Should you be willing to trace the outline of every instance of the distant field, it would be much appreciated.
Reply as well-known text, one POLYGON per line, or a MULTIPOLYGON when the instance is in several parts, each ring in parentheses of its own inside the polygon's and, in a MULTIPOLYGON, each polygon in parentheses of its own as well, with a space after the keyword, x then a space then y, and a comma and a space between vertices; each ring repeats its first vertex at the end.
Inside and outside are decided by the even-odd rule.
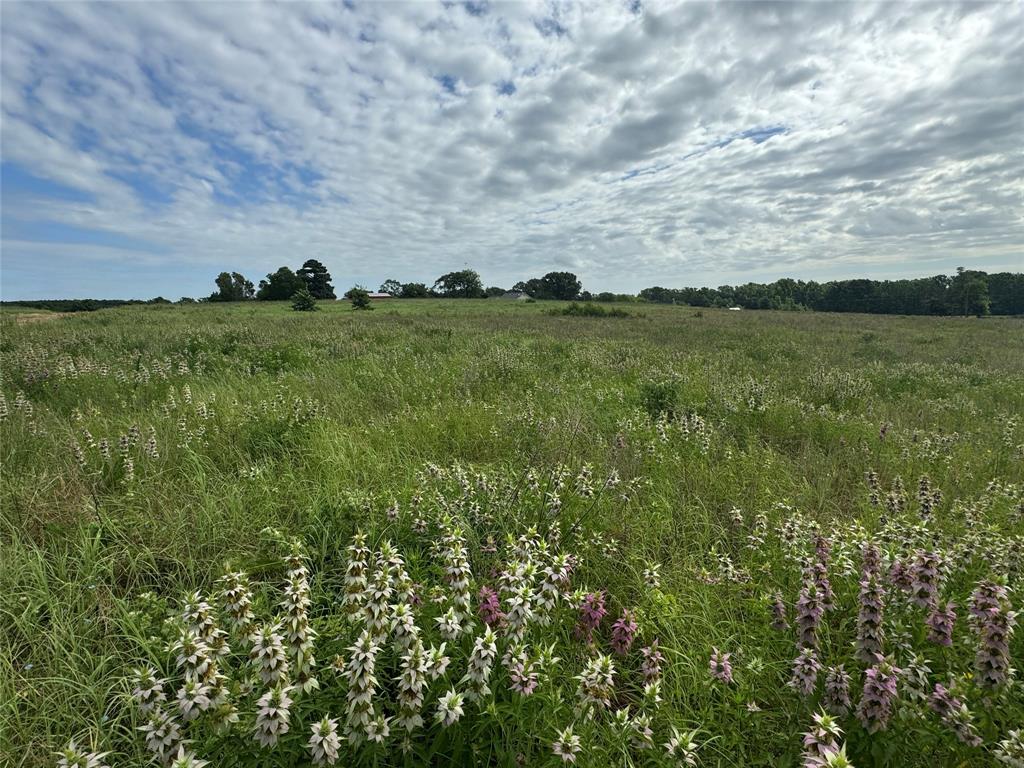
MULTIPOLYGON (((320 313, 293 313, 286 304, 134 306, 21 323, 14 307, 0 311, 0 461, 0 765, 48 766, 71 739, 110 752, 111 766, 150 764, 128 678, 133 667, 151 663, 165 679, 169 713, 183 677, 169 648, 182 634, 182 599, 195 589, 211 602, 218 626, 229 629, 217 581, 229 564, 250 574, 257 624, 280 618, 286 554, 297 542, 307 565, 318 691, 293 694, 291 729, 272 750, 261 750, 251 736, 266 680, 250 683, 249 641, 232 629, 219 669, 239 722, 218 733, 210 711, 183 727, 197 754, 215 767, 308 765, 310 726, 327 713, 357 734, 342 744, 342 765, 562 765, 551 746, 569 724, 582 742, 578 765, 687 765, 665 756, 672 729, 693 734, 697 766, 797 766, 813 714, 828 703, 827 669, 842 664, 850 677, 850 711, 837 718, 854 766, 996 766, 998 745, 1024 724, 1024 686, 979 678, 987 615, 968 618, 978 581, 994 580, 996 623, 1022 607, 1024 554, 1024 319, 909 317, 713 310, 661 305, 620 305, 631 317, 553 316, 553 302, 394 300, 357 313, 346 302, 322 303, 320 313), (403 757, 397 693, 403 658, 392 626, 382 630, 371 716, 392 718, 382 745, 361 745, 344 666, 367 620, 345 620, 341 606, 352 589, 350 543, 356 531, 367 533, 367 569, 394 586, 386 610, 400 602, 403 568, 423 602, 410 604, 425 647, 441 644, 445 611, 462 607, 449 570, 466 546, 472 602, 459 636, 447 641, 451 670, 425 687, 424 724, 411 732, 412 756, 403 757), (858 717, 868 660, 855 654, 865 615, 857 604, 867 541, 880 548, 880 569, 866 578, 885 594, 882 651, 901 672, 893 714, 878 730, 858 717), (477 612, 482 585, 497 589, 505 614, 526 594, 536 615, 517 635, 514 618, 500 625, 489 693, 446 728, 433 717, 445 691, 465 692, 469 656, 485 626, 477 612), (613 690, 584 707, 578 688, 598 653, 615 663, 613 690), (801 640, 823 667, 807 696, 788 684, 801 640), (939 682, 969 707, 968 727, 940 717, 930 699, 939 682), (797 597, 821 598, 824 586, 834 591, 834 606, 800 636, 797 597), (958 616, 949 647, 930 641, 926 620, 950 599, 958 616), (602 591, 607 611, 587 645, 578 624, 581 601, 602 591), (664 659, 655 703, 640 651, 657 638, 664 659), (560 552, 575 563, 546 608, 543 585, 560 552), (516 660, 535 665, 537 689, 527 696, 510 690, 516 660), (708 668, 713 648, 731 654, 732 682, 713 678, 708 668), (631 647, 620 655, 624 628, 612 629, 625 608, 638 624, 631 647), (387 539, 405 559, 384 569, 378 554, 387 539), (787 629, 772 629, 775 592, 786 607, 787 629), (540 652, 554 643, 555 665, 540 652)), ((1007 656, 1022 667, 1024 630, 1007 640, 1007 656)), ((303 678, 292 646, 290 682, 303 678)))

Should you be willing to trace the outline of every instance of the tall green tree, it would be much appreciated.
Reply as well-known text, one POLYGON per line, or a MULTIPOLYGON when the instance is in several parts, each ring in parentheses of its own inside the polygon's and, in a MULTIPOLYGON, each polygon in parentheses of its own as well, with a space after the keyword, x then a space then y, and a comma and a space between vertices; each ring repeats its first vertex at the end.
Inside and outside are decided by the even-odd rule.
POLYGON ((387 293, 394 297, 400 296, 402 292, 402 285, 399 281, 392 279, 388 279, 383 282, 378 291, 382 293, 387 293))
POLYGON ((478 272, 469 269, 444 274, 434 283, 433 292, 440 296, 450 298, 484 298, 484 288, 478 272))
POLYGON ((950 303, 954 312, 964 315, 976 315, 980 316, 989 314, 990 308, 990 302, 988 284, 985 278, 985 273, 969 270, 959 267, 950 287, 950 303))
POLYGON ((409 282, 401 285, 401 298, 428 298, 430 295, 430 291, 424 283, 409 282))
POLYGON ((575 274, 567 271, 548 272, 541 279, 542 295, 537 298, 543 298, 559 300, 574 300, 578 297, 582 288, 581 283, 575 274))
POLYGON ((326 267, 316 259, 308 259, 296 273, 299 278, 303 280, 311 295, 317 299, 335 299, 336 295, 333 287, 330 282, 332 278, 326 267))
POLYGON ((238 272, 221 272, 215 280, 218 290, 209 296, 209 301, 231 302, 252 299, 254 295, 254 285, 238 272))
POLYGON ((256 296, 258 300, 280 301, 289 299, 302 288, 308 288, 305 281, 286 266, 282 266, 276 272, 268 274, 265 280, 261 280, 256 296))

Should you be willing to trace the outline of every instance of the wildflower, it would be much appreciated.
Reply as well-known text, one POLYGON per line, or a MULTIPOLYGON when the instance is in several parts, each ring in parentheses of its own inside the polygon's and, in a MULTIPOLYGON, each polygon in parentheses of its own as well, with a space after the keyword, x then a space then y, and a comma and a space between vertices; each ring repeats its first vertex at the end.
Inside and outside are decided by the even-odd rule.
POLYGON ((363 619, 368 630, 378 639, 383 639, 388 632, 391 611, 390 602, 393 592, 390 566, 386 563, 381 563, 375 572, 372 581, 366 591, 363 606, 363 619))
POLYGON ((508 608, 506 619, 507 635, 512 642, 517 642, 523 638, 528 625, 534 616, 532 604, 533 594, 531 587, 527 584, 522 584, 507 600, 508 608))
POLYGON ((58 754, 60 758, 57 763, 58 768, 107 768, 106 764, 103 762, 103 758, 109 753, 106 752, 102 753, 82 750, 77 747, 73 740, 67 747, 58 754))
POLYGON ((469 620, 471 609, 470 584, 471 573, 465 543, 460 528, 445 526, 444 538, 445 548, 443 555, 445 563, 445 579, 451 591, 451 603, 456 615, 461 633, 462 625, 469 620))
POLYGON ((312 725, 310 739, 307 743, 314 765, 333 765, 337 762, 340 745, 340 740, 337 730, 337 720, 325 716, 322 720, 312 725))
POLYGON ((789 623, 787 619, 787 608, 783 600, 781 593, 777 592, 773 595, 772 612, 773 618, 770 626, 777 631, 782 631, 789 627, 789 623))
POLYGON ((378 713, 370 721, 366 727, 366 737, 369 742, 380 744, 384 743, 390 734, 390 718, 378 713))
POLYGON ((197 718, 200 713, 210 708, 211 702, 209 697, 210 687, 193 679, 186 679, 183 686, 179 690, 177 694, 177 702, 183 719, 186 723, 197 718))
POLYGON ((730 660, 731 653, 721 653, 717 647, 713 647, 709 663, 709 666, 712 677, 726 684, 731 684, 733 681, 732 668, 730 660))
POLYGON ((449 607, 447 611, 435 619, 441 634, 446 640, 453 641, 457 639, 461 633, 461 626, 458 614, 456 612, 454 607, 449 607))
POLYGON ((999 742, 995 754, 998 760, 1014 768, 1024 768, 1024 729, 1010 730, 1007 738, 999 742))
POLYGON ((643 580, 646 587, 651 590, 660 589, 661 584, 660 577, 660 573, 661 563, 650 563, 644 569, 642 573, 643 580))
POLYGON ((983 742, 971 720, 971 714, 965 704, 955 697, 940 683, 936 683, 929 701, 930 708, 938 714, 943 723, 953 731, 961 742, 973 747, 981 746, 983 742))
POLYGON ((651 728, 651 720, 649 715, 641 712, 629 720, 629 724, 631 731, 631 744, 636 749, 647 749, 653 747, 653 732, 651 728))
POLYGON ((546 626, 551 622, 550 614, 557 604, 562 594, 568 589, 572 567, 571 557, 566 554, 561 554, 552 559, 550 564, 542 568, 542 581, 533 601, 534 613, 539 624, 546 626))
POLYGON ((478 613, 482 621, 489 627, 499 627, 505 618, 505 613, 501 610, 500 599, 497 592, 492 588, 486 585, 482 585, 478 593, 478 613))
POLYGON ((817 594, 821 595, 821 603, 824 610, 831 610, 834 606, 834 596, 828 574, 828 568, 831 552, 831 542, 819 534, 815 534, 815 560, 811 568, 811 573, 813 577, 817 594))
POLYGON ((817 586, 812 580, 806 579, 796 603, 796 622, 798 639, 797 644, 798 648, 812 648, 817 647, 817 632, 825 607, 817 586))
POLYGON ((221 597, 224 608, 228 615, 231 628, 238 633, 245 635, 255 618, 251 608, 252 600, 251 590, 247 575, 243 572, 238 571, 225 574, 219 581, 222 586, 221 597))
POLYGON ((822 768, 827 765, 829 755, 838 752, 840 748, 839 741, 842 731, 831 715, 816 712, 813 716, 814 722, 814 727, 804 734, 803 745, 804 743, 803 762, 804 768, 822 768))
POLYGON ((203 768, 209 764, 209 761, 198 759, 192 751, 187 751, 183 745, 178 747, 178 751, 173 760, 169 765, 169 768, 203 768))
POLYGON ((490 691, 488 684, 494 661, 497 655, 496 637, 492 629, 488 626, 483 635, 475 640, 474 646, 469 658, 467 671, 461 682, 467 684, 466 697, 469 701, 477 701, 489 695, 490 691))
POLYGON ((437 711, 435 717, 436 721, 443 727, 448 727, 459 720, 464 713, 463 706, 464 696, 451 689, 439 699, 437 711))
POLYGON ((926 608, 934 606, 937 602, 938 596, 938 586, 940 578, 940 560, 934 552, 923 550, 917 550, 910 571, 911 584, 910 589, 912 603, 920 608, 926 608))
POLYGON ((345 676, 348 683, 347 702, 346 735, 357 744, 363 734, 368 735, 367 730, 372 719, 373 702, 377 680, 375 673, 376 657, 380 647, 368 627, 361 634, 354 645, 349 648, 351 654, 345 672, 345 676))
POLYGON ((869 662, 882 653, 883 641, 883 630, 884 590, 876 574, 869 573, 861 579, 858 600, 859 604, 857 624, 856 657, 861 661, 869 662))
POLYGON ((638 626, 631 611, 624 609, 620 618, 613 624, 612 631, 611 644, 614 651, 617 655, 624 656, 628 652, 634 641, 638 626))
POLYGON ((584 640, 588 644, 592 643, 593 632, 598 628, 607 611, 605 607, 603 592, 587 593, 579 609, 579 619, 574 631, 577 638, 584 640))
POLYGON ((665 659, 658 646, 658 641, 656 637, 651 643, 651 645, 641 648, 642 661, 641 662, 641 672, 645 682, 649 683, 660 680, 662 672, 661 666, 665 659))
POLYGON ((168 713, 158 708, 150 712, 146 723, 137 729, 144 733, 146 746, 155 756, 158 762, 165 764, 175 755, 183 741, 180 726, 168 713))
POLYGON ((294 554, 290 559, 289 581, 285 588, 281 604, 286 616, 284 623, 285 639, 294 671, 296 686, 304 693, 320 687, 313 674, 315 663, 313 647, 316 634, 309 625, 307 610, 310 603, 308 579, 308 573, 298 554, 294 554))
POLYGON ((354 535, 352 542, 348 548, 348 563, 344 580, 344 591, 343 606, 346 613, 351 617, 358 615, 365 600, 368 583, 366 574, 370 552, 366 545, 366 536, 360 532, 354 535))
POLYGON ((204 641, 187 628, 182 628, 179 638, 171 648, 172 653, 176 653, 176 665, 183 670, 185 678, 197 680, 205 678, 210 671, 213 662, 210 649, 204 641))
POLYGON ((851 709, 850 688, 850 675, 845 670, 843 665, 829 667, 826 676, 824 686, 824 695, 822 701, 822 705, 828 713, 836 717, 845 717, 851 709))
POLYGON ((398 711, 396 722, 397 726, 405 730, 407 739, 416 728, 422 727, 424 722, 420 713, 423 704, 428 664, 421 641, 417 637, 406 654, 402 658, 400 675, 396 678, 398 711))
POLYGON ((282 627, 278 624, 273 626, 265 625, 259 628, 252 636, 252 648, 250 652, 250 657, 257 666, 260 677, 264 684, 276 684, 286 679, 289 671, 289 663, 284 649, 283 640, 279 632, 282 627))
POLYGON ((589 661, 583 671, 576 678, 579 682, 578 695, 584 703, 594 704, 600 707, 605 707, 609 705, 614 684, 615 666, 610 656, 599 654, 589 661))
POLYGON ((141 714, 147 715, 167 700, 163 689, 167 681, 157 677, 157 671, 151 667, 140 667, 133 670, 133 686, 132 695, 138 705, 141 714))
POLYGON ((679 760, 682 765, 696 768, 697 764, 696 752, 698 747, 694 740, 696 735, 696 730, 681 733, 675 726, 671 726, 669 740, 663 745, 668 756, 679 760))
POLYGON ((809 648, 803 648, 798 656, 794 661, 792 675, 789 685, 806 697, 812 695, 816 687, 818 673, 822 668, 813 649, 809 648))
POLYGON ((1015 624, 1016 613, 1000 608, 991 608, 978 619, 979 633, 979 643, 975 658, 975 670, 978 684, 985 688, 996 689, 1005 684, 1013 672, 1010 663, 1009 641, 1015 624))
POLYGON ((392 615, 391 628, 394 638, 394 645, 400 656, 405 653, 411 646, 420 633, 420 629, 415 623, 415 619, 411 607, 402 601, 394 606, 392 615))
POLYGON ((450 662, 450 658, 444 654, 447 643, 442 643, 439 647, 431 646, 427 653, 428 674, 431 680, 435 680, 444 675, 450 662))
POLYGON ((876 664, 865 672, 865 681, 859 706, 856 715, 869 734, 885 730, 892 713, 897 694, 898 677, 902 671, 894 667, 888 659, 877 657, 876 664))
POLYGON ((519 649, 513 655, 508 666, 510 679, 510 688, 515 692, 524 696, 531 696, 538 684, 537 661, 528 661, 525 650, 519 649))
POLYGON ((573 733, 573 726, 569 726, 559 732, 557 739, 552 744, 552 750, 555 756, 560 757, 563 763, 576 763, 576 755, 580 753, 581 749, 579 737, 573 733))
POLYGON ((279 684, 260 697, 257 702, 257 710, 255 726, 255 737, 262 747, 272 747, 276 745, 279 738, 289 731, 290 709, 293 702, 288 694, 292 691, 292 686, 283 686, 279 684))
POLYGON ((957 616, 954 602, 948 601, 943 608, 937 604, 933 605, 926 620, 926 624, 928 628, 928 641, 948 647, 952 645, 952 635, 957 616))

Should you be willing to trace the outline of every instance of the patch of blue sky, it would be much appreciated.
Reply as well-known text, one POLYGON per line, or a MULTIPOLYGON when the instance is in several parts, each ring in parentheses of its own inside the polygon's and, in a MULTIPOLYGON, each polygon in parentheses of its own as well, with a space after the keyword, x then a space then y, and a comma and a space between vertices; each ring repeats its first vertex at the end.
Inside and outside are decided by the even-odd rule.
POLYGON ((0 165, 0 188, 4 202, 26 197, 45 198, 73 202, 95 202, 94 194, 33 174, 19 163, 4 161, 0 165))
POLYGON ((133 251, 143 251, 156 254, 168 252, 164 246, 114 232, 83 227, 67 223, 50 220, 22 220, 5 218, 3 225, 3 236, 5 241, 22 241, 40 243, 86 245, 133 251))
POLYGON ((179 120, 179 129, 188 135, 204 142, 210 148, 214 164, 225 181, 219 181, 213 184, 213 195, 218 202, 230 206, 240 206, 273 202, 283 202, 299 208, 311 205, 321 198, 316 185, 326 177, 311 167, 293 163, 273 164, 262 161, 248 151, 233 144, 227 137, 179 120))

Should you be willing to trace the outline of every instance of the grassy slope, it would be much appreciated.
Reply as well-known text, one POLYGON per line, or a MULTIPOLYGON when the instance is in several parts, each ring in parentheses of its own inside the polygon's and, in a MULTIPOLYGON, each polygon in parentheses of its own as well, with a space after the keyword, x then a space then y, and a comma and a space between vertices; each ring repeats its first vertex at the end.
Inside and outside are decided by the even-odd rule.
MULTIPOLYGON (((650 481, 631 514, 603 507, 589 525, 615 533, 623 551, 614 561, 591 563, 590 580, 644 600, 637 575, 645 560, 661 560, 667 603, 646 605, 646 618, 675 656, 668 702, 716 736, 704 759, 725 765, 795 754, 806 717, 781 702, 792 641, 772 635, 744 587, 703 585, 693 574, 712 564, 707 550, 729 544, 729 509, 754 513, 782 500, 823 521, 875 516, 866 502, 862 473, 871 466, 887 481, 899 473, 910 487, 926 472, 949 499, 976 497, 994 477, 1021 484, 1024 474, 1001 439, 1003 416, 1024 413, 1024 321, 1013 319, 911 318, 717 311, 670 307, 629 308, 644 317, 599 319, 546 316, 546 303, 398 301, 356 314, 342 301, 315 314, 293 313, 286 304, 118 308, 22 326, 3 316, 3 390, 13 414, 0 424, 0 752, 21 767, 47 764, 50 749, 108 719, 107 742, 126 749, 129 723, 116 700, 124 664, 134 659, 133 641, 124 635, 124 598, 150 588, 172 596, 187 588, 208 588, 225 560, 257 552, 260 529, 270 524, 321 543, 323 552, 340 549, 358 522, 349 497, 407 498, 425 461, 511 468, 585 462, 650 481), (669 382, 681 407, 695 409, 715 426, 709 456, 683 447, 649 454, 613 448, 624 419, 640 420, 650 383, 669 382), (160 458, 137 463, 135 482, 80 472, 68 445, 85 430, 115 442, 132 424, 155 429, 160 458), (749 683, 765 712, 751 716, 742 701, 722 700, 703 683, 709 646, 751 648, 768 666, 749 683), (966 436, 932 458, 910 449, 914 432, 966 436), (297 428, 286 418, 295 397, 314 400, 323 413, 297 428), (60 376, 62 357, 109 366, 109 375, 60 376), (35 407, 32 417, 13 410, 16 391, 23 391, 35 407), (189 432, 205 425, 204 437, 184 440, 177 420, 184 412, 189 432), (168 416, 162 408, 172 387, 179 407, 168 416), (212 417, 200 418, 198 402, 210 403, 212 417), (882 423, 893 424, 886 442, 877 438, 882 423), (169 375, 157 376, 158 361, 168 361, 169 375)), ((939 761, 966 759, 948 741, 937 747, 924 736, 897 748, 905 765, 923 748, 941 749, 939 761)))

